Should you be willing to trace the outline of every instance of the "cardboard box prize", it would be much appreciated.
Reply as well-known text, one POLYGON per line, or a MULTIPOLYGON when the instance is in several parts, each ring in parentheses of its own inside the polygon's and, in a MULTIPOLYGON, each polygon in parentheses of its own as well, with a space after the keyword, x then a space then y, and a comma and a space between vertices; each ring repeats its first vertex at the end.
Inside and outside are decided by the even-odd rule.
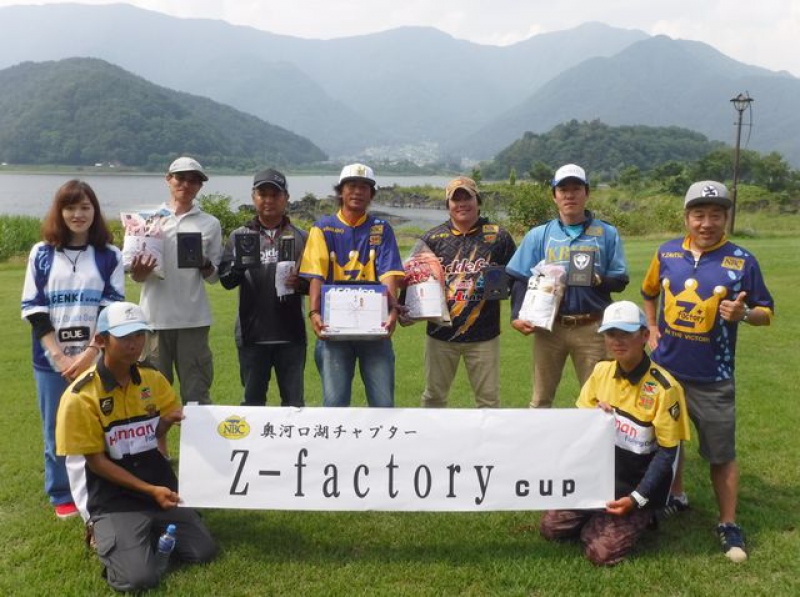
POLYGON ((417 320, 441 320, 443 316, 448 315, 441 282, 434 279, 430 279, 427 281, 408 286, 405 297, 405 305, 408 309, 407 315, 410 319, 417 320))
POLYGON ((337 284, 333 285, 323 284, 322 289, 322 314, 323 323, 328 326, 325 330, 325 338, 329 340, 366 340, 386 338, 389 332, 382 325, 388 318, 388 289, 383 284, 337 284))
POLYGON ((138 256, 149 256, 156 260, 152 274, 160 279, 165 279, 163 264, 163 218, 161 212, 120 212, 120 218, 125 231, 122 250, 122 258, 125 271, 130 271, 134 259, 138 256))

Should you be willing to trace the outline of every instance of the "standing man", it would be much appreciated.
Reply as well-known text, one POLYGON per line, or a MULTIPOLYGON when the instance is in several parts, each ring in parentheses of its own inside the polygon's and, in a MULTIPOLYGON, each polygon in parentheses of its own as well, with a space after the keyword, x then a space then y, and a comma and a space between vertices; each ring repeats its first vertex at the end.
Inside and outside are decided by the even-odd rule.
POLYGON ((276 274, 280 258, 299 264, 308 234, 293 225, 286 214, 289 194, 285 176, 278 170, 268 169, 257 173, 253 179, 252 200, 257 215, 249 222, 232 232, 225 248, 220 266, 220 283, 227 289, 239 288, 239 307, 236 324, 237 343, 241 378, 244 388, 243 406, 265 406, 272 368, 274 368, 280 393, 282 406, 304 407, 304 371, 306 356, 306 336, 301 291, 307 293, 308 283, 296 274, 296 267, 286 280, 286 285, 294 289, 292 294, 279 296, 276 287, 276 274), (254 241, 253 245, 259 247, 259 261, 252 268, 242 264, 240 255, 237 262, 237 239, 254 241), (291 246, 291 255, 280 255, 280 245, 291 246))
POLYGON ((622 292, 629 281, 622 242, 615 227, 594 217, 585 207, 589 196, 589 182, 584 170, 577 165, 569 164, 558 169, 552 182, 552 190, 559 217, 529 231, 507 266, 507 272, 515 278, 512 301, 512 326, 524 335, 534 334, 533 363, 534 386, 531 407, 547 408, 552 405, 567 357, 571 357, 580 385, 585 383, 597 362, 605 358, 605 345, 597 330, 604 310, 611 302, 611 292, 622 292), (518 317, 532 270, 540 261, 562 265, 568 271, 567 286, 552 331, 535 327, 518 317), (570 273, 586 263, 592 263, 593 270, 580 285, 570 285, 570 273))
MULTIPOLYGON (((747 558, 742 530, 735 522, 739 475, 735 450, 735 397, 734 372, 737 331, 741 323, 753 326, 770 325, 775 304, 765 284, 756 258, 746 250, 728 241, 724 235, 731 203, 726 186, 716 181, 701 181, 690 185, 684 200, 686 236, 666 242, 656 252, 642 286, 645 310, 651 332, 650 342, 653 360, 673 374, 684 387, 690 416, 698 431, 701 456, 710 463, 710 474, 720 513, 717 531, 724 552, 729 559, 739 563, 747 558), (660 297, 660 311, 656 322, 656 302, 660 297)), ((688 509, 688 501, 683 491, 681 468, 673 487, 672 510, 688 509)))
POLYGON ((336 215, 323 217, 313 225, 310 231, 299 274, 310 280, 309 301, 309 317, 318 338, 315 351, 315 359, 321 376, 323 389, 323 405, 328 406, 350 406, 352 383, 357 359, 365 388, 368 405, 375 407, 392 407, 394 403, 394 371, 395 357, 390 339, 338 341, 325 339, 325 328, 321 315, 322 285, 346 282, 380 282, 388 288, 388 319, 385 325, 390 337, 397 321, 396 290, 404 272, 393 230, 388 222, 368 214, 367 210, 376 192, 375 176, 371 168, 362 164, 345 165, 335 188, 339 210, 336 215))
POLYGON ((181 407, 170 384, 158 371, 137 361, 145 342, 145 334, 151 330, 140 307, 132 303, 115 302, 99 314, 95 343, 103 349, 101 360, 75 381, 64 393, 57 417, 56 436, 58 453, 67 458, 70 469, 79 470, 73 492, 87 501, 80 506, 88 510, 90 530, 109 585, 117 591, 140 591, 157 586, 162 576, 154 550, 155 540, 169 524, 176 524, 175 556, 185 562, 200 563, 211 560, 217 551, 213 539, 196 512, 179 506, 178 481, 170 465, 157 448, 157 440, 164 437, 171 427, 183 419, 181 407))
POLYGON ((548 511, 543 514, 540 525, 543 536, 550 540, 579 537, 584 546, 586 557, 596 565, 614 565, 623 560, 652 521, 655 510, 666 503, 681 442, 689 439, 689 429, 683 390, 670 374, 651 362, 644 349, 650 335, 643 312, 631 301, 619 301, 606 308, 599 331, 612 360, 598 363, 581 391, 577 404, 581 408, 601 408, 615 417, 617 438, 615 445, 615 499, 607 504, 605 511, 548 511))
POLYGON ((477 407, 499 407, 499 363, 500 305, 498 300, 487 300, 484 290, 484 270, 487 266, 507 264, 517 247, 508 232, 480 215, 481 198, 474 180, 459 176, 447 185, 445 194, 450 220, 426 232, 422 239, 439 259, 444 270, 446 299, 452 322, 452 328, 428 322, 425 355, 426 386, 422 398, 422 406, 427 407, 446 407, 448 395, 460 361, 463 357, 477 407))
POLYGON ((131 268, 131 277, 142 284, 140 304, 155 333, 148 340, 143 356, 151 361, 172 384, 174 367, 177 371, 183 403, 194 401, 204 404, 211 404, 210 389, 213 379, 213 362, 208 340, 211 318, 210 308, 204 284, 213 284, 219 279, 217 270, 221 254, 221 225, 215 217, 201 210, 193 200, 208 178, 197 161, 189 157, 179 157, 170 166, 165 178, 171 199, 160 206, 161 226, 163 237, 163 279, 152 273, 157 261, 150 255, 140 255, 134 258, 131 268), (201 233, 202 239, 202 251, 203 261, 200 267, 189 268, 179 267, 178 235, 185 232, 201 233))

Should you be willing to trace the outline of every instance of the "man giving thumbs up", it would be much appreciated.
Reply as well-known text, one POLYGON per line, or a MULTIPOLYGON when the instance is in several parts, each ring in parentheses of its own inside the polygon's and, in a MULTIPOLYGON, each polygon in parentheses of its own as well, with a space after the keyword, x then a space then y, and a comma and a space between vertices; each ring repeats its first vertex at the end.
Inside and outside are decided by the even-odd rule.
MULTIPOLYGON (((720 513, 717 531, 724 552, 729 559, 739 563, 747 558, 742 530, 735 522, 739 475, 735 450, 735 402, 734 369, 738 325, 742 323, 757 326, 770 324, 775 304, 765 284, 757 261, 751 253, 727 240, 725 233, 731 203, 726 186, 716 181, 701 181, 691 185, 684 199, 686 236, 666 242, 657 250, 641 287, 649 329, 653 361, 667 370, 683 385, 690 416, 698 431, 700 455, 710 463, 711 478, 720 513), (659 298, 660 308, 656 322, 656 302, 659 298)), ((673 484, 671 500, 664 512, 669 514, 688 509, 688 501, 682 488, 682 465, 673 484)))

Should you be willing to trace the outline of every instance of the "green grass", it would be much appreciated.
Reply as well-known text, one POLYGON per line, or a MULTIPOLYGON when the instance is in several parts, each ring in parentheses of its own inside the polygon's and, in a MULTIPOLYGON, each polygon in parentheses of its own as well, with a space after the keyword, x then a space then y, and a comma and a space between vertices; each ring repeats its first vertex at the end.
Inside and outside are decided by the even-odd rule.
MULTIPOLYGON (((538 513, 346 513, 206 511, 206 519, 222 550, 219 558, 208 566, 179 568, 152 594, 213 595, 321 594, 484 595, 652 594, 657 595, 800 595, 797 560, 800 553, 797 506, 800 495, 800 403, 794 395, 800 379, 794 359, 800 328, 800 288, 794 258, 800 251, 800 239, 746 239, 741 243, 758 256, 777 304, 777 317, 772 328, 742 328, 738 358, 739 455, 742 472, 739 518, 748 535, 751 557, 745 564, 733 565, 722 556, 713 533, 716 509, 705 466, 696 454, 696 443, 690 444, 686 474, 693 510, 645 537, 628 562, 612 569, 596 569, 583 558, 576 544, 547 544, 537 533, 538 513)), ((68 595, 111 594, 100 575, 100 563, 83 547, 81 524, 76 520, 56 521, 42 490, 41 434, 30 363, 29 325, 19 319, 19 299, 23 277, 22 264, 9 264, 0 268, 0 320, 8 327, 0 351, 3 417, 0 421, 0 595, 68 595)), ((241 393, 232 334, 237 295, 216 286, 210 289, 215 319, 211 339, 217 368, 212 397, 219 404, 237 404, 241 393)), ((530 340, 510 330, 505 318, 501 344, 502 406, 525 408, 530 394, 530 340)), ((423 325, 397 331, 397 406, 416 407, 423 388, 422 368, 423 325)), ((626 245, 633 281, 624 296, 638 301, 638 286, 658 240, 628 240, 626 245)), ((570 408, 579 389, 569 364, 555 404, 570 408)), ((312 408, 321 405, 320 383, 310 353, 307 369, 307 402, 312 408)), ((468 407, 473 404, 462 368, 452 389, 451 407, 468 407)), ((355 382, 354 404, 364 405, 363 389, 355 382)), ((129 299, 137 299, 136 286, 130 285, 129 299)), ((547 451, 522 457, 549 458, 547 451)), ((177 451, 177 435, 172 436, 173 449, 177 451)))

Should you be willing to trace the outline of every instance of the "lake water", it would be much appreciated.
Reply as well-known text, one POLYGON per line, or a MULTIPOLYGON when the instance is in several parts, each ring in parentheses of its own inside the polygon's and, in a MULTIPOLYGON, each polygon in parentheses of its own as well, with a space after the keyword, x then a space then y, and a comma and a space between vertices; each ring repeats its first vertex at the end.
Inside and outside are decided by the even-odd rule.
MULTIPOLYGON (((169 197, 163 175, 157 174, 47 174, 32 174, 0 173, 0 214, 43 217, 58 187, 71 178, 79 178, 87 182, 97 194, 106 219, 112 219, 121 211, 129 211, 156 207, 169 197)), ((223 194, 231 196, 233 207, 250 202, 252 176, 236 175, 214 175, 203 187, 201 194, 223 194)), ((308 193, 312 193, 320 199, 333 194, 333 186, 338 178, 334 175, 315 175, 311 176, 287 176, 291 200, 298 200, 308 193)), ((380 211, 402 216, 414 225, 424 225, 444 221, 447 217, 443 210, 391 208, 380 206, 380 211)), ((442 176, 376 176, 379 186, 390 186, 396 184, 402 186, 430 185, 444 189, 450 178, 442 176)))

